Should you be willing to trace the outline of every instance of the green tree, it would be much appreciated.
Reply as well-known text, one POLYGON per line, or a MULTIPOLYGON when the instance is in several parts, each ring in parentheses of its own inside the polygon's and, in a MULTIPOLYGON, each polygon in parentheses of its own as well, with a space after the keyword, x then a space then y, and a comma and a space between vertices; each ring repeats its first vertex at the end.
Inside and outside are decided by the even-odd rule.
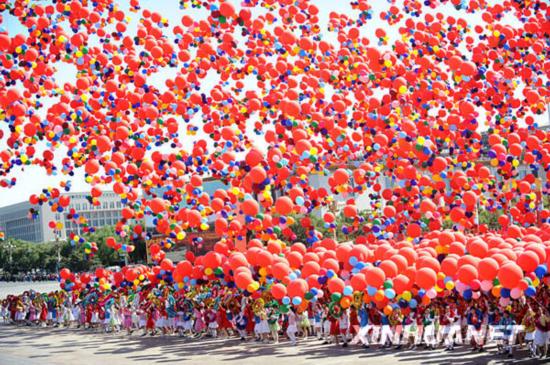
POLYGON ((116 252, 111 248, 107 246, 106 241, 108 237, 113 237, 118 238, 118 237, 113 226, 106 226, 98 229, 92 233, 88 233, 83 235, 84 239, 90 242, 95 242, 98 248, 98 250, 95 254, 92 262, 93 266, 110 266, 117 265, 123 262, 123 258, 116 252))

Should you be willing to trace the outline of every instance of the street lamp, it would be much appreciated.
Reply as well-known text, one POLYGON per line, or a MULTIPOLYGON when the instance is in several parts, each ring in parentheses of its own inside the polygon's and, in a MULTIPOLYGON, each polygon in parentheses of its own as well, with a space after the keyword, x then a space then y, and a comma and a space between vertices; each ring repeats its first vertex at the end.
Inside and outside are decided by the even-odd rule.
POLYGON ((60 239, 58 231, 56 231, 58 230, 54 231, 55 237, 54 243, 56 248, 56 272, 58 273, 60 269, 61 257, 60 253, 61 247, 60 239))

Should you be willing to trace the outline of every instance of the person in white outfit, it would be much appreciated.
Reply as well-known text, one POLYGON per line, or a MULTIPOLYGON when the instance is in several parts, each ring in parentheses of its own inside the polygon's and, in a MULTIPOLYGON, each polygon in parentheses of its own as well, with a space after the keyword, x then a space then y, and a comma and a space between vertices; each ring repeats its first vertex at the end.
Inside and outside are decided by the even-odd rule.
POLYGON ((297 343, 296 336, 297 330, 298 332, 297 325, 297 316, 295 312, 295 309, 291 307, 289 312, 288 315, 288 325, 286 333, 290 340, 292 345, 296 345, 297 343))

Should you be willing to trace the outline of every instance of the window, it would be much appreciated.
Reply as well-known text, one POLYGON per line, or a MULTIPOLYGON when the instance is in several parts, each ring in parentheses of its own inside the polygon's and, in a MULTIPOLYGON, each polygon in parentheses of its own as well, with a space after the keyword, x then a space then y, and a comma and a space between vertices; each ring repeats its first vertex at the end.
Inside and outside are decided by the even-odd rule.
POLYGON ((109 208, 112 209, 116 208, 115 207, 115 202, 111 201, 109 204, 109 208))

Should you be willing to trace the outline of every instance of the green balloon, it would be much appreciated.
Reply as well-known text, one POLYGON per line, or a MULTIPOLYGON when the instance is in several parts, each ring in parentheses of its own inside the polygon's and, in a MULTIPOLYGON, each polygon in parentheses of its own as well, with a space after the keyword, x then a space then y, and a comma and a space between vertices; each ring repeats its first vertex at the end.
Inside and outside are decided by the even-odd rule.
POLYGON ((311 300, 313 298, 313 294, 309 292, 307 293, 306 293, 304 297, 306 298, 304 299, 311 300))
POLYGON ((279 308, 282 313, 287 313, 289 311, 289 307, 286 305, 281 305, 279 308))
POLYGON ((386 280, 383 285, 384 289, 388 289, 393 287, 393 283, 389 280, 386 280))
POLYGON ((333 293, 331 296, 331 300, 334 302, 338 302, 341 298, 341 294, 339 293, 333 293))

